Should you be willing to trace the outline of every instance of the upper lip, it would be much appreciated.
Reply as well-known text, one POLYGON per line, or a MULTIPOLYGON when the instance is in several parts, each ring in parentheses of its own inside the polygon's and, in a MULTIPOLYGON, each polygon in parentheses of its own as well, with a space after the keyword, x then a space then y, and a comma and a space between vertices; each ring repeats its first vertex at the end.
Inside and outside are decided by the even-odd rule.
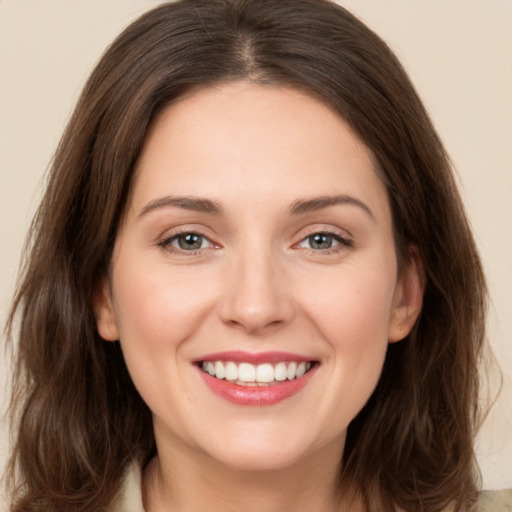
POLYGON ((210 353, 197 358, 192 362, 197 363, 205 361, 222 361, 245 362, 256 365, 266 363, 276 363, 289 361, 302 362, 315 361, 312 358, 297 354, 285 352, 273 351, 255 353, 236 350, 234 351, 226 351, 214 353, 210 353))

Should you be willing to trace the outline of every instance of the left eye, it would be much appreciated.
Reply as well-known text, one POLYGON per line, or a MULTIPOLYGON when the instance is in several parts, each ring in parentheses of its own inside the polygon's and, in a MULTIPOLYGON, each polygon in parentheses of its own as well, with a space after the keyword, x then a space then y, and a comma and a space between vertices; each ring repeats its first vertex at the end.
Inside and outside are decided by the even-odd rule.
POLYGON ((329 233, 316 233, 309 236, 300 242, 299 247, 309 248, 315 250, 326 250, 346 243, 340 236, 329 233))
POLYGON ((185 233, 176 235, 166 241, 166 244, 171 247, 185 251, 192 251, 202 249, 211 246, 211 242, 205 237, 196 233, 185 233))

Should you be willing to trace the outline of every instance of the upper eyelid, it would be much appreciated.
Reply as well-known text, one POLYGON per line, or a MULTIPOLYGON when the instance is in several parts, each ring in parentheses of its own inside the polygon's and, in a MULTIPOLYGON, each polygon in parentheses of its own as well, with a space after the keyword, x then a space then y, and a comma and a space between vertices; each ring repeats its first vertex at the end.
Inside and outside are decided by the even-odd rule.
POLYGON ((180 253, 189 253, 189 255, 205 249, 207 248, 201 248, 188 251, 173 246, 172 244, 178 237, 191 234, 199 236, 207 240, 211 247, 219 245, 216 242, 212 240, 212 237, 204 233, 202 229, 186 228, 175 228, 166 231, 161 235, 156 238, 154 245, 169 252, 180 253))
POLYGON ((294 240, 298 240, 292 244, 291 249, 298 249, 314 251, 315 254, 321 254, 325 255, 355 247, 354 238, 351 233, 347 230, 331 224, 325 224, 320 223, 311 225, 304 229, 299 230, 294 240), (324 234, 332 237, 338 241, 338 244, 330 248, 321 250, 317 249, 299 247, 302 243, 315 234, 324 234))
POLYGON ((203 237, 208 239, 213 243, 212 238, 215 238, 213 234, 210 234, 211 230, 206 228, 202 226, 192 224, 184 227, 182 226, 174 227, 164 230, 162 234, 157 237, 158 240, 162 240, 169 239, 182 235, 187 234, 195 234, 203 237))
POLYGON ((208 238, 200 234, 196 233, 184 233, 180 234, 174 235, 168 238, 168 243, 166 245, 170 246, 176 251, 190 253, 196 253, 197 251, 201 251, 208 248, 214 247, 216 245, 208 238), (207 245, 206 247, 202 247, 191 249, 192 248, 186 249, 182 248, 175 245, 179 238, 185 236, 194 235, 201 239, 201 247, 205 241, 207 245))
POLYGON ((301 242, 315 235, 319 234, 329 236, 335 239, 343 240, 348 241, 350 237, 346 236, 345 236, 333 231, 322 230, 318 231, 314 231, 307 235, 302 237, 300 240, 301 242))
POLYGON ((348 240, 353 240, 353 235, 348 230, 330 225, 318 224, 313 226, 307 227, 304 231, 304 228, 297 232, 296 237, 300 237, 300 241, 314 234, 320 233, 332 235, 337 236, 343 239, 348 240))
MULTIPOLYGON (((337 245, 325 250, 326 251, 330 250, 335 249, 339 246, 345 247, 349 247, 353 246, 353 242, 350 238, 342 236, 336 233, 324 231, 319 231, 311 233, 311 234, 301 238, 298 242, 294 244, 294 248, 295 247, 299 246, 313 236, 317 234, 323 234, 328 236, 332 238, 338 242, 338 245, 337 245)), ((318 248, 313 250, 318 251, 318 248)))
POLYGON ((168 242, 176 239, 181 236, 193 234, 203 238, 209 241, 213 246, 216 243, 211 240, 211 237, 197 230, 182 230, 184 231, 179 231, 166 235, 162 236, 160 240, 162 242, 168 242))
MULTIPOLYGON (((347 242, 353 242, 353 235, 346 229, 335 226, 318 223, 318 224, 297 230, 293 238, 295 240, 292 245, 296 245, 310 236, 319 233, 330 235, 347 242)), ((205 238, 213 245, 221 246, 222 245, 218 240, 214 233, 210 234, 211 230, 205 227, 192 224, 192 225, 173 228, 168 229, 161 235, 157 237, 156 243, 161 244, 169 241, 181 235, 194 234, 205 238)))

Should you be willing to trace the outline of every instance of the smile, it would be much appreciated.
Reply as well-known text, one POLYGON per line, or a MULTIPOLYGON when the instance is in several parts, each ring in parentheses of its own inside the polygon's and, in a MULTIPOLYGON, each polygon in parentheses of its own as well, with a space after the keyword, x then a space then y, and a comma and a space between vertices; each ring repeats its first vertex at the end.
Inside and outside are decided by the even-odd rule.
POLYGON ((304 361, 298 362, 279 362, 275 364, 265 363, 256 365, 246 362, 237 363, 233 361, 203 361, 200 366, 204 372, 217 379, 229 381, 241 386, 267 386, 274 385, 280 382, 289 381, 300 378, 311 369, 313 363, 304 361))
POLYGON ((290 398, 297 394, 310 382, 320 365, 319 361, 311 360, 301 356, 287 353, 269 352, 257 354, 245 352, 235 351, 211 354, 195 361, 195 365, 204 383, 214 394, 235 405, 252 406, 269 406, 290 398))

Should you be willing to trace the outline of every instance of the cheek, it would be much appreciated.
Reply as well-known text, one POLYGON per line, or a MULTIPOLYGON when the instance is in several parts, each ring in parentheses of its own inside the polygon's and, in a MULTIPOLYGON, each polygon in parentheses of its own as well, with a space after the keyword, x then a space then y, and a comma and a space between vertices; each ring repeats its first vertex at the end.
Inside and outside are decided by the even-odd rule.
MULTIPOLYGON (((380 375, 384 358, 388 344, 389 298, 387 293, 379 293, 379 289, 365 293, 347 295, 341 294, 337 298, 337 315, 333 310, 324 323, 326 336, 335 354, 333 361, 341 378, 350 380, 350 388, 353 393, 358 386, 363 393, 372 391, 380 375)), ((358 282, 357 289, 362 284, 358 282)))
POLYGON ((361 351, 383 343, 387 344, 388 325, 392 308, 395 280, 393 266, 373 264, 375 265, 353 265, 323 273, 315 277, 315 290, 304 289, 302 293, 305 309, 326 338, 335 349, 361 351))
MULTIPOLYGON (((384 273, 376 267, 374 272, 368 272, 368 266, 363 273, 354 267, 341 274, 325 280, 325 292, 310 295, 305 307, 310 317, 330 349, 325 362, 330 384, 327 388, 324 414, 332 417, 332 427, 345 428, 363 407, 371 395, 380 377, 388 345, 388 326, 394 289, 394 274, 384 273), (332 286, 333 282, 339 282, 340 286, 332 286)), ((322 284, 317 278, 316 284, 322 284)))
POLYGON ((203 322, 208 310, 207 304, 212 302, 207 291, 200 287, 200 276, 191 279, 191 272, 180 274, 179 270, 155 265, 151 267, 130 265, 130 273, 125 272, 123 262, 118 260, 116 269, 119 279, 114 275, 114 294, 117 298, 114 307, 121 345, 128 369, 137 388, 149 405, 156 396, 155 392, 162 386, 171 388, 173 383, 179 378, 182 367, 179 363, 184 357, 182 346, 194 333, 198 326, 203 322))
POLYGON ((192 400, 187 389, 182 386, 185 370, 189 366, 183 364, 187 354, 182 348, 203 321, 208 309, 205 303, 212 301, 201 288, 199 282, 188 273, 186 279, 175 269, 171 272, 168 268, 156 265, 151 268, 130 265, 130 273, 126 272, 122 261, 118 261, 116 270, 120 280, 114 275, 114 289, 116 300, 114 306, 121 346, 127 367, 135 386, 150 409, 155 412, 168 410, 169 404, 180 403, 192 400))
MULTIPOLYGON (((182 276, 178 270, 154 267, 150 269, 131 269, 131 278, 115 282, 115 296, 123 299, 115 302, 115 311, 121 340, 136 340, 145 346, 162 343, 171 346, 187 336, 188 331, 196 324, 203 311, 203 303, 208 300, 207 293, 203 293, 197 279, 191 278, 190 272, 182 276)), ((123 270, 122 265, 118 265, 119 275, 127 275, 123 270)))

